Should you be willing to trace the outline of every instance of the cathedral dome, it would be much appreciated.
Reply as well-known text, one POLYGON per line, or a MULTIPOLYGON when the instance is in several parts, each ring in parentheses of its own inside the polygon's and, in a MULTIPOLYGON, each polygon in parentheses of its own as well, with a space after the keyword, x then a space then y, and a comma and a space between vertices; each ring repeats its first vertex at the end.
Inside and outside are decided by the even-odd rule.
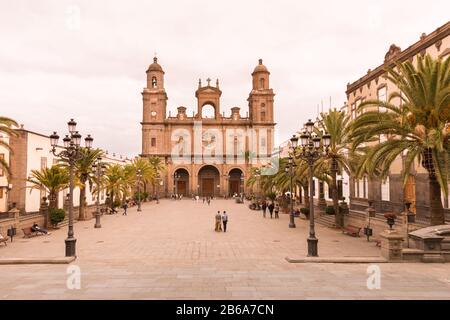
POLYGON ((163 70, 161 66, 157 63, 157 57, 154 57, 153 61, 154 61, 149 67, 147 71, 147 72, 152 71, 158 71, 163 72, 163 70))
POLYGON ((262 62, 264 61, 261 59, 259 59, 259 63, 255 68, 253 72, 254 73, 260 72, 264 72, 268 73, 269 72, 267 68, 266 69, 266 65, 265 67, 262 62))

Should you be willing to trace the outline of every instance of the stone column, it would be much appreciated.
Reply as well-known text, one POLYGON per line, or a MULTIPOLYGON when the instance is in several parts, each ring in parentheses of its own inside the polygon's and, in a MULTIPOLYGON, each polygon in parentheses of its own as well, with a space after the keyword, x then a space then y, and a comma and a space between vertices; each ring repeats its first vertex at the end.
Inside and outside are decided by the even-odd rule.
POLYGON ((381 255, 389 261, 400 261, 403 259, 402 248, 402 242, 404 241, 404 237, 395 230, 386 230, 380 234, 381 242, 381 255))

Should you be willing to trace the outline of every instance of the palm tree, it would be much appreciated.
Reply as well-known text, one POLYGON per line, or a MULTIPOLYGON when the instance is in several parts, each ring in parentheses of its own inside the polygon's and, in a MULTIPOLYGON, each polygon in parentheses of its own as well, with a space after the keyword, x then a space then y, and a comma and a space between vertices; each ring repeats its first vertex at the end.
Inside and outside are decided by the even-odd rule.
POLYGON ((137 173, 140 172, 141 176, 139 188, 145 190, 148 183, 154 184, 156 180, 157 174, 154 165, 158 166, 162 165, 155 160, 157 159, 152 159, 153 163, 148 160, 144 158, 135 158, 132 163, 125 167, 125 178, 131 190, 136 186, 136 182, 138 182, 137 177, 137 173))
POLYGON ((124 168, 118 164, 108 165, 105 176, 105 188, 110 198, 110 205, 113 210, 115 206, 115 200, 120 199, 122 195, 126 192, 127 187, 125 182, 124 184, 124 168))
MULTIPOLYGON (((315 164, 315 172, 322 172, 324 175, 329 177, 329 182, 330 192, 332 196, 333 204, 335 215, 335 225, 338 227, 343 227, 342 223, 343 221, 339 208, 338 198, 337 173, 344 171, 350 174, 350 160, 349 153, 351 149, 350 138, 351 128, 350 124, 351 118, 343 112, 334 109, 326 113, 321 113, 320 127, 331 136, 331 139, 327 157, 320 157, 315 164)), ((320 136, 324 133, 321 131, 315 132, 320 136)))
MULTIPOLYGON (((6 148, 11 154, 12 152, 11 148, 8 142, 4 139, 4 135, 8 136, 6 137, 16 136, 18 135, 16 131, 12 128, 14 127, 18 127, 18 123, 15 121, 11 119, 6 117, 0 116, 0 146, 6 148)), ((5 159, 4 158, 0 158, 0 170, 4 171, 8 182, 11 176, 11 171, 9 165, 5 159)))
POLYGON ((153 192, 155 193, 157 192, 156 189, 157 178, 160 177, 160 173, 164 171, 165 170, 165 166, 161 157, 153 156, 148 159, 148 160, 153 171, 155 179, 154 177, 153 182, 153 192))
POLYGON ((404 162, 401 174, 405 185, 416 161, 427 170, 429 181, 429 198, 431 213, 431 225, 437 225, 445 223, 445 219, 441 199, 441 189, 447 197, 450 160, 450 133, 449 129, 450 115, 450 58, 444 59, 433 59, 428 55, 424 57, 418 56, 416 67, 411 62, 397 63, 395 69, 387 68, 387 77, 400 91, 391 93, 387 102, 376 100, 368 101, 360 105, 359 110, 363 112, 356 118, 352 126, 354 142, 354 147, 376 139, 383 134, 388 136, 387 140, 375 145, 368 150, 367 157, 371 160, 365 162, 366 169, 373 177, 379 169, 379 176, 384 179, 388 176, 391 165, 400 155, 404 155, 404 162), (373 107, 384 107, 387 112, 381 112, 373 107), (400 106, 393 104, 394 99, 401 101, 400 106))
MULTIPOLYGON (((86 184, 89 183, 89 187, 93 185, 93 181, 95 177, 95 173, 93 170, 93 164, 96 162, 97 158, 103 156, 103 150, 98 149, 79 148, 83 156, 75 162, 74 169, 74 174, 77 179, 80 190, 79 199, 79 220, 86 220, 87 217, 86 212, 86 184)), ((63 166, 68 167, 68 163, 64 161, 61 161, 63 166)))
MULTIPOLYGON (((53 209, 58 207, 58 195, 61 190, 66 189, 69 185, 69 179, 70 181, 68 170, 58 165, 54 165, 50 168, 46 168, 39 170, 32 170, 30 176, 27 180, 32 185, 27 188, 30 188, 30 193, 33 189, 44 190, 49 194, 49 213, 53 209)), ((46 217, 47 225, 49 217, 46 217)))

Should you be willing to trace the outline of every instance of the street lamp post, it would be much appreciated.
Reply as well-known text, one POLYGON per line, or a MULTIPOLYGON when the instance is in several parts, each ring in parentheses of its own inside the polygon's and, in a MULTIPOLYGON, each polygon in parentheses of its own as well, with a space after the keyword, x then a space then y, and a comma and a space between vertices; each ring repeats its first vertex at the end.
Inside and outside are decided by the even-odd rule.
POLYGON ((298 141, 298 137, 294 136, 291 140, 293 150, 293 154, 296 158, 304 160, 308 164, 309 170, 310 198, 310 213, 309 211, 310 224, 309 237, 307 238, 308 248, 308 256, 314 257, 318 257, 318 240, 315 235, 314 214, 314 202, 313 197, 314 191, 313 168, 314 163, 322 156, 327 156, 331 140, 331 136, 326 132, 321 138, 314 133, 315 129, 314 123, 310 119, 305 125, 305 129, 300 137, 301 147, 300 152, 296 154, 296 152, 298 141))
POLYGON ((142 211, 141 206, 141 193, 140 189, 142 174, 141 169, 138 169, 136 174, 138 182, 138 206, 137 211, 140 212, 142 211))
MULTIPOLYGON (((72 118, 68 123, 69 135, 66 135, 63 139, 63 150, 57 153, 56 148, 58 144, 59 136, 55 131, 50 137, 50 141, 52 147, 51 152, 57 157, 67 161, 69 164, 69 174, 70 178, 69 189, 69 204, 68 227, 68 236, 65 240, 65 255, 68 257, 76 256, 76 238, 74 237, 73 220, 73 201, 74 179, 74 168, 75 162, 83 158, 83 154, 80 146, 82 137, 76 129, 77 124, 72 118)), ((85 145, 89 150, 92 146, 93 139, 89 134, 85 139, 85 145)))
POLYGON ((292 157, 288 157, 288 163, 285 168, 286 173, 287 173, 290 178, 290 219, 289 228, 296 228, 294 217, 293 202, 293 182, 294 172, 296 165, 294 162, 292 157))
POLYGON ((100 161, 103 159, 101 157, 97 157, 96 161, 93 165, 93 168, 96 174, 97 193, 96 204, 96 210, 95 219, 96 219, 95 223, 94 228, 101 228, 100 217, 101 216, 100 211, 100 201, 101 185, 102 185, 100 181, 101 177, 105 173, 106 169, 106 165, 100 161))

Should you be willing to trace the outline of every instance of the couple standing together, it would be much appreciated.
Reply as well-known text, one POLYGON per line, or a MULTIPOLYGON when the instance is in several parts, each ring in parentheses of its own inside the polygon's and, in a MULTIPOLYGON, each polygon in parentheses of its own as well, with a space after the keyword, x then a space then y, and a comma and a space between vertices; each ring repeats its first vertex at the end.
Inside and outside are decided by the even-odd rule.
POLYGON ((218 232, 222 232, 222 223, 223 225, 223 231, 226 232, 227 227, 228 217, 226 211, 223 211, 223 213, 221 216, 220 211, 218 211, 215 217, 215 231, 218 232))

